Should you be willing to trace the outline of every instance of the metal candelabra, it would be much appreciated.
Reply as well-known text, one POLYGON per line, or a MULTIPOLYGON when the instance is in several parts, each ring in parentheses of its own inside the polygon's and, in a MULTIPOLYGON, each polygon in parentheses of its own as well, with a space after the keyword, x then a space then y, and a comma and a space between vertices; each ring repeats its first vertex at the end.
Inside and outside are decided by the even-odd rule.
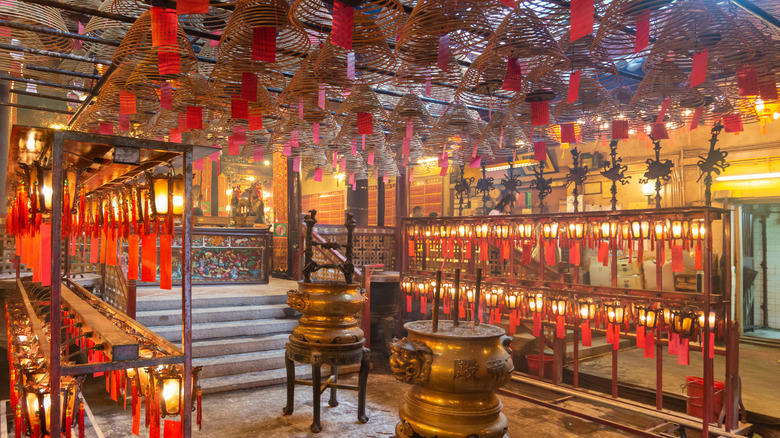
POLYGON ((477 181, 476 190, 482 193, 482 198, 484 211, 484 215, 488 215, 490 209, 488 206, 488 201, 490 201, 490 197, 489 193, 494 187, 494 177, 486 177, 486 164, 484 160, 482 160, 481 169, 482 174, 482 178, 477 181))
POLYGON ((622 158, 617 156, 617 145, 619 140, 614 139, 610 143, 610 162, 603 164, 603 170, 601 171, 601 175, 612 181, 610 192, 612 196, 611 199, 611 209, 613 212, 617 210, 617 183, 619 182, 623 185, 627 184, 631 177, 624 175, 627 169, 627 165, 622 165, 622 158))
POLYGON ((470 193, 471 185, 474 181, 474 177, 466 178, 464 176, 464 167, 462 164, 460 167, 460 177, 456 183, 454 187, 457 196, 459 200, 459 216, 462 216, 464 205, 464 200, 467 205, 466 208, 471 208, 470 193))
POLYGON ((665 160, 661 161, 660 156, 660 140, 655 140, 650 134, 650 138, 654 145, 655 159, 646 159, 647 169, 643 178, 639 179, 639 184, 646 184, 651 180, 655 180, 655 194, 656 208, 661 208, 661 197, 660 193, 662 188, 662 181, 665 182, 671 178, 671 172, 674 165, 671 160, 665 160))
POLYGON ((530 188, 538 191, 540 214, 545 212, 544 200, 552 191, 552 178, 544 178, 544 168, 546 163, 543 161, 539 161, 539 165, 534 170, 534 179, 531 181, 530 188))
POLYGON ((570 152, 572 156, 572 166, 566 176, 566 186, 574 185, 572 194, 574 198, 573 203, 575 212, 579 212, 579 202, 578 198, 579 192, 579 187, 583 185, 587 176, 588 170, 589 170, 587 166, 583 166, 580 157, 580 153, 576 146, 570 152))
POLYGON ((713 171, 717 176, 730 165, 726 160, 728 153, 727 151, 722 151, 718 148, 714 148, 718 140, 718 136, 723 128, 722 122, 717 122, 711 130, 710 148, 706 157, 700 156, 697 165, 702 173, 697 180, 698 183, 704 176, 705 192, 705 204, 711 207, 711 197, 712 175, 713 171))

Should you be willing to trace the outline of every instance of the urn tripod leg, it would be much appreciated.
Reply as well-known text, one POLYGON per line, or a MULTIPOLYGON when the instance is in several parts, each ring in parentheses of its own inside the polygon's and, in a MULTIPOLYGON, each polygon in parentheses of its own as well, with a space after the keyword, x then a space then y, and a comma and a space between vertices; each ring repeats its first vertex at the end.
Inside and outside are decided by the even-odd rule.
POLYGON ((364 348, 361 362, 361 366, 359 371, 358 388, 358 419, 360 423, 367 423, 369 419, 366 414, 366 395, 368 375, 370 366, 370 350, 364 348))
POLYGON ((283 410, 283 415, 291 415, 294 410, 294 400, 295 378, 295 366, 294 362, 286 352, 285 355, 285 361, 287 381, 286 380, 287 388, 287 403, 283 410))
MULTIPOLYGON (((330 388, 330 392, 329 407, 336 407, 340 404, 337 399, 337 389, 334 385, 330 388)), ((333 385, 338 383, 338 367, 333 365, 332 370, 332 377, 333 377, 332 381, 333 385)))
POLYGON ((312 362, 312 378, 313 400, 313 422, 310 429, 313 433, 319 433, 322 429, 320 421, 320 414, 321 382, 321 375, 322 357, 318 354, 314 354, 312 362))

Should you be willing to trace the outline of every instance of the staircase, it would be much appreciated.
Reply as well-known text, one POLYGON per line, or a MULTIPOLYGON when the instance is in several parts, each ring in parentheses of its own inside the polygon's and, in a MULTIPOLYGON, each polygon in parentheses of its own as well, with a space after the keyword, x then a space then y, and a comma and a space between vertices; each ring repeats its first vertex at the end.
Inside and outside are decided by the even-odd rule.
MULTIPOLYGON (((279 384, 285 382, 284 348, 289 335, 297 324, 298 314, 286 305, 286 295, 283 290, 236 296, 199 296, 195 294, 192 303, 193 330, 192 334, 193 366, 202 366, 200 381, 204 393, 220 392, 279 384)), ((181 300, 172 294, 171 298, 155 296, 145 297, 139 293, 136 319, 142 324, 177 345, 181 345, 181 300)), ((301 366, 296 368, 296 377, 307 378, 310 374, 310 366, 301 366)), ((254 289, 259 286, 246 286, 254 289)))

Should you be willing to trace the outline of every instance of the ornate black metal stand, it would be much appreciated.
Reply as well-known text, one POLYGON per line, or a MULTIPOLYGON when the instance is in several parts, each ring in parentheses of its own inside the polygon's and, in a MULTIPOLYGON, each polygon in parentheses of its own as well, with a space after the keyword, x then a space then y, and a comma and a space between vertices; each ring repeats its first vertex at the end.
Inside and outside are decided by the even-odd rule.
POLYGON ((588 170, 588 166, 583 166, 580 160, 580 153, 576 147, 573 147, 570 152, 573 160, 572 165, 569 169, 569 171, 566 176, 566 183, 567 187, 573 184, 574 185, 572 194, 574 198, 573 203, 575 212, 579 212, 579 202, 578 198, 579 194, 579 187, 583 185, 587 176, 588 170))
POLYGON ((545 209, 544 200, 552 191, 552 178, 544 178, 544 172, 545 162, 540 160, 537 167, 533 169, 535 179, 531 181, 530 188, 538 191, 539 203, 539 213, 544 213, 545 209))
POLYGON ((639 179, 639 184, 646 184, 651 180, 655 179, 655 187, 654 189, 656 193, 655 199, 656 203, 656 208, 661 208, 661 197, 660 193, 662 188, 662 181, 667 182, 671 177, 671 172, 674 165, 670 160, 661 161, 660 156, 660 140, 655 140, 651 135, 650 137, 654 145, 655 159, 647 159, 646 162, 648 166, 643 178, 639 179))
POLYGON ((313 420, 310 430, 315 433, 320 432, 321 395, 326 389, 330 389, 329 406, 338 406, 337 389, 358 391, 358 421, 365 424, 368 420, 365 410, 366 389, 370 364, 370 350, 365 347, 365 338, 354 317, 362 308, 366 300, 365 293, 358 284, 352 283, 354 269, 353 260, 353 235, 355 221, 350 213, 346 213, 347 245, 331 242, 321 243, 313 241, 313 228, 316 223, 316 210, 312 210, 305 216, 306 232, 304 255, 303 282, 299 283, 299 289, 288 291, 287 305, 303 313, 286 346, 285 361, 287 380, 287 401, 282 413, 289 415, 293 413, 295 385, 311 386, 313 393, 313 420), (313 260, 313 246, 319 246, 325 249, 345 248, 345 262, 338 264, 320 264, 313 260), (340 269, 345 278, 345 283, 333 282, 312 283, 311 274, 322 268, 340 269), (360 363, 358 385, 346 385, 338 383, 338 367, 360 363), (295 362, 309 364, 312 368, 312 381, 295 379, 295 362), (333 374, 322 383, 321 365, 330 365, 333 374))
POLYGON ((456 183, 454 187, 457 196, 459 200, 458 215, 462 216, 464 205, 467 201, 467 208, 471 208, 470 193, 471 185, 475 179, 473 177, 469 178, 464 178, 464 167, 462 164, 460 167, 460 178, 456 183))
POLYGON ((705 192, 705 205, 711 206, 711 197, 712 173, 719 175, 721 171, 726 169, 730 164, 725 160, 729 152, 714 148, 718 140, 718 136, 723 128, 722 124, 718 121, 711 130, 710 148, 706 158, 700 156, 697 165, 702 173, 697 180, 698 183, 704 176, 705 192))
POLYGON ((501 184, 504 188, 504 196, 509 195, 513 195, 513 199, 515 199, 520 187, 523 185, 518 175, 515 175, 513 165, 514 163, 512 157, 508 161, 509 168, 507 170, 506 174, 506 178, 501 180, 501 184))
POLYGON ((482 199, 483 203, 484 215, 488 215, 490 210, 488 206, 488 201, 490 201, 490 197, 489 192, 493 189, 494 185, 494 181, 493 177, 486 177, 486 164, 483 159, 481 165, 482 178, 477 181, 476 190, 482 193, 482 199))
POLYGON ((621 164, 623 159, 617 156, 617 150, 618 140, 611 140, 610 145, 610 162, 602 164, 604 169, 601 173, 604 177, 612 181, 610 192, 612 196, 611 199, 611 209, 613 212, 617 210, 617 183, 619 182, 623 185, 627 184, 631 177, 624 174, 627 169, 627 166, 621 164))

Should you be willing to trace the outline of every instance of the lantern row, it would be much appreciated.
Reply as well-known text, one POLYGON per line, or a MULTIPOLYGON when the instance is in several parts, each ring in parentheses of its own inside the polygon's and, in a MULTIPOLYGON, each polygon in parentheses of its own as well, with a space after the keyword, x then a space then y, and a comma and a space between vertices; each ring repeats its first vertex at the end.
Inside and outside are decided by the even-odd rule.
MULTIPOLYGON (((654 348, 656 344, 655 330, 666 331, 670 354, 677 354, 680 364, 689 365, 688 353, 690 340, 699 341, 706 323, 710 327, 709 348, 710 356, 714 355, 715 338, 722 337, 724 331, 725 315, 723 310, 711 310, 706 321, 704 312, 699 307, 688 305, 671 305, 647 299, 602 299, 505 284, 478 285, 479 282, 458 279, 454 281, 443 280, 440 289, 444 315, 485 323, 482 309, 486 309, 488 324, 500 324, 504 316, 508 317, 509 333, 513 334, 526 321, 531 320, 533 336, 541 336, 543 323, 554 324, 557 338, 565 338, 566 330, 580 330, 583 346, 591 346, 591 328, 606 332, 607 342, 617 350, 622 332, 629 334, 633 324, 637 346, 645 349, 645 357, 654 357, 654 348), (459 309, 459 315, 451 315, 455 309, 459 309)), ((436 280, 430 275, 405 275, 400 284, 406 299, 406 313, 413 313, 413 301, 420 301, 420 310, 423 315, 427 314, 428 303, 433 299, 436 288, 436 280)))

